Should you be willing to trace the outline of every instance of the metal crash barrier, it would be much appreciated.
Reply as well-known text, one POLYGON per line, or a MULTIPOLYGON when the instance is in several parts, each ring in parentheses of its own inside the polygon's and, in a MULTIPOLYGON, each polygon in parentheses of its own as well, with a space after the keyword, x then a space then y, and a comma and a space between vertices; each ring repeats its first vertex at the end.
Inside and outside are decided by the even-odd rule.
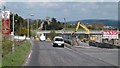
POLYGON ((112 45, 114 44, 103 43, 92 41, 90 41, 89 44, 89 46, 92 46, 102 48, 109 48, 111 49, 118 48, 119 50, 120 46, 112 45))

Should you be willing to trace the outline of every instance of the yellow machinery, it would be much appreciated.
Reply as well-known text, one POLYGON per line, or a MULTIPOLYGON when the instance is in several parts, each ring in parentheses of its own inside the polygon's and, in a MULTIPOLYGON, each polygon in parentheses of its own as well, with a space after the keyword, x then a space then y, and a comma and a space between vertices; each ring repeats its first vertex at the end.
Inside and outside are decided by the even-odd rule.
MULTIPOLYGON (((80 24, 80 22, 78 22, 76 27, 75 31, 72 32, 72 35, 76 34, 74 33, 77 32, 80 26, 86 31, 85 35, 86 33, 89 37, 90 31, 85 25, 80 24)), ((84 40, 89 40, 87 41, 91 40, 95 41, 96 39, 96 37, 92 36, 90 37, 81 39, 84 40)))

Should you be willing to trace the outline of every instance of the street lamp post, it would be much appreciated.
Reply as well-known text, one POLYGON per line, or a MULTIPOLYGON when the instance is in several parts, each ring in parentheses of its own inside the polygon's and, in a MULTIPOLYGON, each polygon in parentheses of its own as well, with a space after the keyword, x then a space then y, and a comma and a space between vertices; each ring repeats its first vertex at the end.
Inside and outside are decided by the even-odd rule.
POLYGON ((28 30, 28 34, 27 35, 29 39, 29 16, 28 18, 27 26, 28 30))
POLYGON ((38 28, 38 18, 37 20, 36 23, 37 21, 36 27, 36 31, 38 28))
MULTIPOLYGON (((28 23, 27 21, 28 26, 27 24, 28 30, 28 39, 29 37, 29 33, 30 35, 29 30, 30 32, 29 28, 29 25, 30 21, 28 16, 28 23)), ((35 16, 32 14, 30 14, 30 16, 35 16)))

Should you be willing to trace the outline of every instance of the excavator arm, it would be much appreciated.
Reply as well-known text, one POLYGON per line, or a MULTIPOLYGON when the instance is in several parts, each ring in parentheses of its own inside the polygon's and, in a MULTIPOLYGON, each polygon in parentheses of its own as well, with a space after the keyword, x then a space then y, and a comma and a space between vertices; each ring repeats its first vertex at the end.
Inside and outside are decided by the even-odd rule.
POLYGON ((78 22, 76 27, 75 31, 72 32, 72 34, 73 34, 78 31, 79 27, 81 26, 86 32, 86 34, 89 34, 90 32, 88 28, 84 25, 80 24, 80 22, 78 22))
MULTIPOLYGON (((91 32, 89 30, 85 25, 79 24, 86 32, 86 34, 89 34, 91 32)), ((78 23, 80 23, 79 21, 78 23)))

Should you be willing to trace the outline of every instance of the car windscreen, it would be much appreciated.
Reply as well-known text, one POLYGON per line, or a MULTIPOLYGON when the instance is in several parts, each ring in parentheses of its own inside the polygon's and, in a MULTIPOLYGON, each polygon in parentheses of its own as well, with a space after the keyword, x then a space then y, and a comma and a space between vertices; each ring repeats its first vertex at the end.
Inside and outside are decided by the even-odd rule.
POLYGON ((61 38, 55 38, 55 41, 63 41, 63 39, 61 38))

